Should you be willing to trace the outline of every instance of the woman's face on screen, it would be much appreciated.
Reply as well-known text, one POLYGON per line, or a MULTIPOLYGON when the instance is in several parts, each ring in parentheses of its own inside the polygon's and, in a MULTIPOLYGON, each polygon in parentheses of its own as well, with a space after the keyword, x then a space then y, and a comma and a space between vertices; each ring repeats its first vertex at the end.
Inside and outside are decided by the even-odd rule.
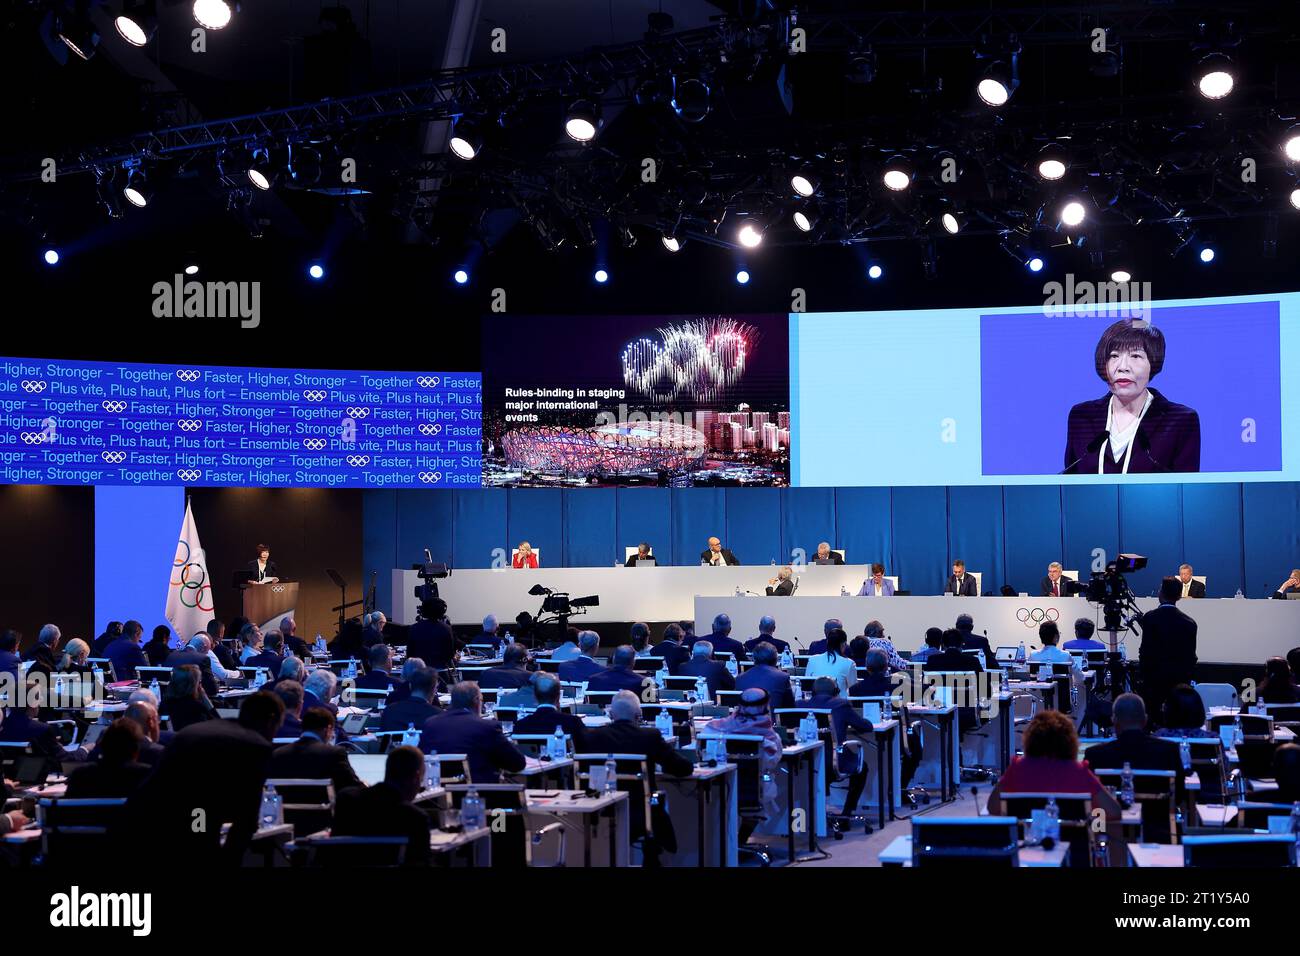
POLYGON ((1150 374, 1150 362, 1144 350, 1140 347, 1132 347, 1112 350, 1107 361, 1107 376, 1113 394, 1122 399, 1131 399, 1141 395, 1148 385, 1150 374))

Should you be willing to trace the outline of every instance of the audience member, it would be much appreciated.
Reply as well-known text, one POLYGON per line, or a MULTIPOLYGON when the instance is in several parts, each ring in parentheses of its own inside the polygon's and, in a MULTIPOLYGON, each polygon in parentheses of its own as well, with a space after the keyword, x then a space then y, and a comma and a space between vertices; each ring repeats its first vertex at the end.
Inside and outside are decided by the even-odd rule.
POLYGON ((579 716, 560 711, 561 686, 557 676, 544 672, 536 672, 532 678, 534 696, 537 702, 536 709, 530 714, 516 721, 513 728, 514 735, 553 735, 557 727, 572 739, 574 752, 580 752, 584 741, 585 725, 579 716))
POLYGON ((354 686, 358 689, 390 691, 397 682, 391 674, 393 657, 392 650, 387 644, 381 642, 371 645, 366 653, 368 672, 356 678, 354 686))
POLYGON ((987 669, 997 669, 996 656, 992 649, 986 636, 973 634, 974 623, 971 614, 962 613, 956 618, 955 628, 961 633, 963 638, 962 649, 966 651, 979 651, 983 657, 982 663, 987 669))
POLYGON ((481 717, 482 697, 478 683, 462 681, 451 688, 450 708, 444 713, 428 719, 423 725, 419 747, 423 753, 462 753, 468 756, 471 777, 475 783, 499 783, 501 771, 512 773, 525 769, 525 756, 506 738, 498 721, 481 717))
POLYGON ((214 719, 217 715, 211 701, 203 691, 199 669, 194 665, 183 665, 173 669, 159 706, 159 716, 169 718, 172 732, 180 732, 190 725, 214 719))
POLYGON ((432 818, 412 803, 423 789, 425 770, 423 755, 415 747, 399 746, 389 752, 386 759, 384 781, 371 787, 351 787, 338 792, 332 834, 339 836, 398 836, 406 839, 403 863, 409 866, 427 865, 432 856, 430 837, 432 818))
POLYGON ((832 618, 824 622, 824 637, 813 642, 807 649, 805 653, 810 655, 825 654, 827 645, 827 639, 832 631, 838 629, 843 630, 843 624, 841 620, 832 618))
POLYGON ((1296 682, 1285 659, 1281 657, 1272 657, 1265 663, 1265 676, 1258 688, 1258 699, 1267 704, 1293 704, 1300 700, 1296 682))
POLYGON ((405 698, 389 703, 382 712, 380 729, 386 732, 401 731, 410 728, 421 729, 427 720, 443 712, 436 702, 437 673, 430 668, 419 668, 410 675, 407 684, 409 691, 405 698))
POLYGON ((1163 737, 1178 737, 1209 738, 1217 735, 1204 728, 1206 721, 1206 712, 1202 699, 1195 689, 1188 684, 1179 684, 1171 689, 1163 702, 1159 729, 1157 735, 1163 737))
POLYGON ((936 627, 927 628, 924 639, 924 645, 910 657, 913 663, 919 662, 924 663, 929 657, 942 651, 943 629, 936 627))
POLYGON ((528 650, 524 645, 517 643, 504 644, 502 655, 502 664, 489 668, 479 675, 478 683, 481 687, 496 688, 519 688, 528 685, 531 677, 531 672, 528 668, 531 658, 528 650))
POLYGON ((684 643, 685 637, 685 632, 681 626, 671 622, 665 628, 660 643, 654 646, 653 650, 656 655, 663 658, 665 666, 671 675, 677 674, 680 667, 688 658, 689 654, 684 643))
POLYGON ((579 633, 578 640, 580 652, 578 657, 560 664, 559 673, 561 680, 565 682, 585 682, 594 674, 604 669, 594 658, 599 646, 600 637, 595 631, 585 630, 579 633))
POLYGON ((135 793, 152 772, 152 768, 138 759, 145 738, 138 724, 131 720, 119 717, 104 731, 96 748, 97 760, 74 770, 68 778, 66 798, 127 798, 135 793))
POLYGON ((142 649, 148 661, 149 666, 166 666, 166 662, 173 649, 171 645, 171 627, 164 624, 154 627, 150 639, 143 645, 142 649))
POLYGON ((420 610, 420 619, 409 629, 406 655, 421 658, 430 667, 436 670, 442 670, 452 667, 456 653, 456 642, 446 618, 447 606, 440 598, 422 603, 420 610))
POLYGON ((772 616, 764 615, 758 623, 758 636, 744 643, 745 651, 752 653, 759 644, 765 642, 776 648, 778 655, 791 650, 788 642, 776 637, 777 622, 772 616))
MULTIPOLYGON (((303 713, 301 719, 301 733, 297 740, 274 749, 268 768, 268 777, 278 779, 329 779, 334 786, 336 795, 345 788, 361 786, 361 782, 349 763, 347 751, 334 744, 335 722, 332 713, 318 706, 303 713)), ((285 734, 282 726, 276 737, 290 736, 285 734)))
POLYGON ((1085 762, 1078 761, 1078 737, 1073 723, 1067 715, 1057 710, 1045 710, 1035 714, 1026 729, 1023 740, 1024 755, 1014 758, 989 795, 989 812, 995 814, 1003 813, 1002 795, 1013 793, 1086 793, 1091 795, 1093 808, 1102 808, 1108 818, 1118 819, 1121 811, 1117 802, 1085 762))
POLYGON ((276 738, 299 738, 304 730, 301 721, 305 692, 302 684, 293 680, 285 680, 277 683, 272 692, 279 697, 284 706, 284 717, 276 738))
POLYGON ((775 710, 794 707, 794 698, 790 682, 790 675, 778 668, 778 652, 775 646, 763 640, 751 649, 753 665, 735 678, 735 690, 745 691, 754 688, 761 688, 767 693, 769 701, 775 710))
POLYGON ((1091 651, 1106 650, 1105 645, 1093 638, 1095 631, 1095 624, 1089 617, 1079 617, 1074 623, 1075 638, 1062 646, 1065 651, 1091 651))
POLYGON ((717 700, 717 691, 722 690, 735 690, 735 679, 723 664, 712 659, 713 649, 711 642, 704 640, 699 640, 693 645, 691 658, 679 667, 678 676, 704 677, 706 681, 710 700, 717 700))
POLYGON ((856 666, 851 658, 845 656, 845 647, 847 643, 847 636, 842 628, 835 628, 826 637, 826 652, 811 657, 806 664, 804 677, 828 676, 834 679, 841 693, 847 693, 849 686, 856 681, 856 666))
POLYGON ((651 675, 638 673, 633 667, 636 657, 635 649, 630 645, 625 644, 616 648, 609 667, 590 676, 587 681, 587 689, 591 691, 605 691, 628 690, 638 694, 646 702, 652 702, 656 697, 654 691, 654 682, 651 675))
POLYGON ((724 613, 720 613, 714 619, 712 625, 712 633, 708 640, 712 644, 714 653, 731 653, 737 661, 745 660, 745 649, 743 644, 731 637, 732 625, 730 617, 724 613))

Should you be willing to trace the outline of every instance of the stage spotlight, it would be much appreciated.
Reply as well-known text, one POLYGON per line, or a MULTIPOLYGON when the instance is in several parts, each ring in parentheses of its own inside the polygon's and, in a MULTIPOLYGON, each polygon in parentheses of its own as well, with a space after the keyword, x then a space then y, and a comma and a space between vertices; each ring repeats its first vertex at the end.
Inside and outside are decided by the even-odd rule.
POLYGON ((791 176, 790 183, 795 194, 803 198, 809 198, 817 191, 818 180, 810 170, 801 170, 791 176))
POLYGON ((56 16, 54 23, 54 34, 66 47, 83 60, 88 60, 93 56, 100 37, 88 14, 85 2, 73 3, 73 12, 56 16))
POLYGON ((1286 137, 1284 141, 1283 150, 1286 160, 1291 163, 1295 163, 1300 162, 1300 124, 1292 126, 1286 133, 1286 137))
POLYGON ((872 281, 881 279, 884 271, 882 265, 878 263, 871 263, 866 271, 868 276, 872 281))
POLYGON ((454 281, 459 285, 465 285, 469 280, 469 274, 464 268, 455 270, 453 277, 454 281))
POLYGON ((1032 255, 1025 263, 1026 268, 1033 273, 1038 273, 1044 268, 1045 262, 1039 255, 1032 255))
POLYGON ((682 120, 689 123, 698 123, 704 120, 710 112, 710 87, 702 80, 694 77, 683 79, 675 77, 673 81, 673 93, 670 105, 682 120))
POLYGON ((186 275, 196 275, 199 271, 199 266, 194 263, 190 263, 185 266, 183 270, 186 275))
POLYGON ((911 165, 905 157, 895 156, 887 162, 882 177, 883 184, 892 191, 899 192, 907 189, 912 182, 913 170, 911 165))
POLYGON ((958 234, 965 224, 963 217, 951 210, 945 210, 940 217, 940 222, 941 226, 946 233, 950 235, 954 235, 958 234))
POLYGON ((1232 92, 1235 82, 1235 69, 1230 58, 1220 53, 1213 53, 1201 59, 1197 66, 1195 77, 1196 87, 1204 98, 1215 100, 1224 98, 1232 92))
POLYGON ((43 261, 50 266, 56 266, 60 261, 60 254, 56 249, 51 248, 44 250, 43 257, 43 261))
POLYGON ((1293 188, 1289 195, 1289 200, 1293 207, 1300 210, 1300 188, 1293 188))
POLYGON ((1211 246, 1202 246, 1198 253, 1199 261, 1204 264, 1209 264, 1213 262, 1216 256, 1216 250, 1211 246))
POLYGON ((661 242, 665 249, 671 253, 676 253, 682 248, 684 241, 672 235, 664 234, 661 238, 661 242))
POLYGON ((573 140, 580 143, 587 143, 593 140, 603 123, 598 106, 590 100, 581 99, 574 102, 567 111, 565 123, 565 132, 573 140))
POLYGON ((223 0, 195 0, 192 11, 195 20, 202 28, 214 30, 220 30, 228 25, 238 4, 223 0))
POLYGON ((763 242, 763 231, 753 223, 747 221, 739 229, 737 233, 737 240, 743 247, 752 249, 757 247, 763 242))
POLYGON ((1038 174, 1043 180, 1054 181, 1061 179, 1067 171, 1067 155, 1064 149, 1054 143, 1049 143, 1039 153, 1036 164, 1038 174))
POLYGON ((472 119, 463 115, 455 120, 449 146, 453 154, 464 161, 474 160, 483 147, 483 138, 478 124, 472 119))
POLYGON ((140 208, 147 206, 153 194, 148 185, 147 177, 142 168, 136 167, 129 171, 127 181, 122 190, 124 198, 135 207, 140 208))
POLYGON ((309 265, 308 273, 311 278, 318 281, 324 277, 325 273, 324 267, 320 263, 314 262, 309 265))
POLYGON ((305 188, 313 186, 320 180, 322 168, 322 162, 319 150, 313 146, 301 144, 290 144, 288 150, 288 171, 294 186, 305 188))
POLYGON ((737 271, 735 278, 737 283, 742 285, 747 284, 750 280, 750 274, 746 269, 741 269, 737 271))
POLYGON ((976 89, 978 96, 986 105, 996 108, 1005 105, 1019 84, 1016 59, 1013 55, 1010 66, 1004 61, 994 61, 981 73, 976 89))
POLYGON ((246 174, 250 182, 257 188, 264 191, 271 188, 274 178, 274 172, 270 160, 270 151, 265 147, 257 147, 250 152, 246 174))
POLYGON ((594 280, 599 284, 603 284, 607 282, 609 278, 609 274, 608 271, 602 268, 598 268, 593 275, 594 280))
POLYGON ((816 225, 819 219, 819 215, 815 209, 798 209, 792 215, 792 220, 797 229, 806 233, 811 231, 816 225))
POLYGON ((1111 273, 1110 278, 1112 282, 1125 284, 1130 282, 1133 279, 1131 273, 1123 269, 1117 269, 1111 273))
POLYGON ((1062 224, 1068 227, 1080 226, 1086 217, 1086 208, 1082 202, 1076 199, 1069 199, 1061 208, 1059 217, 1062 224))
POLYGON ((124 0, 121 12, 114 20, 114 25, 119 35, 128 43, 137 47, 144 47, 154 35, 158 24, 154 0, 124 0))

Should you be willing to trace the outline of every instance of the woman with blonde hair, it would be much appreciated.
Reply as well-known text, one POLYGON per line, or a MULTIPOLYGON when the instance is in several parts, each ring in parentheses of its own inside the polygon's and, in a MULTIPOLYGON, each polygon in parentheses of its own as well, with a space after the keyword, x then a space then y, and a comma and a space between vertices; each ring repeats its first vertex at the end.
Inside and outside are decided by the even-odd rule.
POLYGON ((79 639, 72 639, 64 646, 62 655, 57 668, 58 672, 65 673, 91 674, 94 670, 87 662, 90 652, 90 646, 86 641, 79 639))

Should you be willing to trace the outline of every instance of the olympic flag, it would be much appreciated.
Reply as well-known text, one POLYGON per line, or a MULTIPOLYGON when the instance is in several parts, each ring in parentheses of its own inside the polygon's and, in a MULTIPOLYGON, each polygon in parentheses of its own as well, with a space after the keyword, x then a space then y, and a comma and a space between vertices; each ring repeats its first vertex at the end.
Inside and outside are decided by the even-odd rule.
POLYGON ((187 500, 185 513, 179 536, 176 554, 170 576, 166 608, 166 617, 177 633, 182 643, 186 642, 197 632, 205 630, 213 615, 212 589, 204 552, 201 547, 190 504, 187 500))

